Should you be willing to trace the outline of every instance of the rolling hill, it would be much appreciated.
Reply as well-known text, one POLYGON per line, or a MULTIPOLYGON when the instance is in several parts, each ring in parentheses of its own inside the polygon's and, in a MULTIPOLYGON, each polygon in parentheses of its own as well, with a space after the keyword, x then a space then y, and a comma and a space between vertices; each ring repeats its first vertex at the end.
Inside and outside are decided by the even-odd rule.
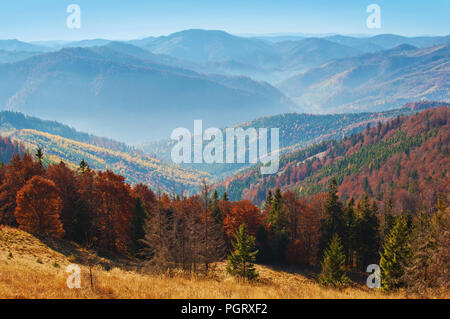
POLYGON ((26 59, 33 56, 40 54, 42 54, 42 52, 24 51, 14 51, 0 50, 0 64, 3 63, 11 63, 26 59))
POLYGON ((201 182, 203 178, 210 179, 207 174, 199 172, 193 172, 144 154, 127 145, 110 139, 98 137, 77 131, 72 128, 53 121, 45 121, 18 113, 10 112, 0 112, 0 134, 6 138, 1 145, 1 154, 5 153, 4 159, 6 163, 14 152, 22 152, 26 149, 33 154, 39 146, 44 150, 46 161, 56 163, 63 160, 69 167, 75 168, 83 158, 94 170, 104 170, 109 169, 124 176, 128 183, 145 183, 155 190, 159 188, 163 191, 171 191, 175 188, 179 190, 193 191, 201 182), (18 143, 7 143, 8 139, 18 143))
POLYGON ((283 61, 282 64, 282 68, 288 70, 306 70, 316 66, 318 66, 330 60, 360 55, 363 51, 344 45, 319 38, 308 38, 296 41, 286 41, 275 44, 275 46, 282 57, 283 61))
MULTIPOLYGON (((320 287, 315 280, 318 274, 298 269, 283 270, 261 265, 255 265, 261 277, 258 284, 235 280, 225 272, 226 262, 215 263, 207 276, 186 275, 176 272, 169 274, 156 274, 142 271, 142 266, 134 262, 116 260, 100 257, 70 241, 41 236, 35 236, 18 229, 1 226, 0 231, 0 273, 0 298, 77 299, 75 298, 106 299, 159 299, 182 298, 191 299, 206 298, 210 299, 247 298, 291 299, 300 298, 352 298, 357 299, 368 298, 406 298, 406 293, 400 292, 387 294, 374 289, 369 289, 358 281, 353 282, 352 287, 341 290, 331 289, 320 287), (67 267, 75 262, 81 269, 81 289, 67 289, 67 267), (94 279, 92 289, 89 280, 89 265, 95 262, 96 266, 91 269, 94 279)), ((179 313, 178 309, 172 313, 179 313)), ((444 293, 441 297, 448 296, 444 293)))

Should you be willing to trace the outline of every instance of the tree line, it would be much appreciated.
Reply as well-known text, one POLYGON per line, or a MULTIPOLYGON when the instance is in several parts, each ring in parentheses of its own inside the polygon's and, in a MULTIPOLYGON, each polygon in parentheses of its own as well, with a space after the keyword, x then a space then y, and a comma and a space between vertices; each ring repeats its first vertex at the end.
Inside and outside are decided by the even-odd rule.
POLYGON ((131 257, 153 267, 163 269, 180 269, 193 272, 208 272, 216 261, 222 261, 228 256, 228 272, 252 280, 258 276, 252 263, 275 264, 292 264, 304 266, 322 266, 319 282, 325 285, 341 286, 348 282, 347 271, 365 271, 369 264, 379 264, 381 268, 381 283, 386 290, 407 287, 422 292, 433 288, 448 287, 449 204, 448 178, 444 180, 438 203, 433 211, 425 210, 415 213, 399 210, 389 198, 386 202, 383 210, 379 209, 376 201, 367 194, 356 200, 352 198, 344 202, 339 196, 336 179, 331 179, 328 192, 305 198, 291 191, 269 190, 261 208, 246 200, 231 202, 226 192, 221 195, 204 181, 200 192, 192 196, 154 192, 144 184, 129 185, 123 177, 110 171, 93 171, 84 160, 74 170, 63 163, 44 165, 42 150, 38 149, 34 157, 28 153, 13 155, 9 164, 0 166, 0 224, 20 228, 31 233, 65 238, 110 257, 131 257))

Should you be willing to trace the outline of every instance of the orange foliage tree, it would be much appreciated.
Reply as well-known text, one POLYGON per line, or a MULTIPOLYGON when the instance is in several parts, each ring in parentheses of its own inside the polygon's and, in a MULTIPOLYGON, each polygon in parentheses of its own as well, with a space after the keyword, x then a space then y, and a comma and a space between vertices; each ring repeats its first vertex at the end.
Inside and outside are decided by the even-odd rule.
POLYGON ((131 190, 131 195, 135 198, 140 198, 143 202, 146 210, 149 212, 153 209, 152 208, 156 202, 156 197, 154 193, 147 185, 140 183, 135 185, 134 185, 131 190))
POLYGON ((61 161, 59 164, 53 164, 49 166, 46 170, 46 177, 55 183, 58 190, 59 196, 61 197, 63 204, 63 208, 61 212, 61 220, 65 228, 66 233, 71 237, 69 233, 70 233, 68 228, 72 223, 75 216, 75 210, 77 206, 77 202, 79 197, 77 191, 79 188, 78 181, 75 177, 75 172, 69 168, 61 161))
POLYGON ((16 197, 17 193, 26 183, 31 178, 36 175, 42 175, 43 171, 42 167, 36 162, 35 162, 30 154, 27 153, 22 156, 18 154, 13 155, 8 166, 7 165, 3 180, 0 186, 0 224, 15 226, 17 225, 14 215, 14 213, 16 206, 16 197))
POLYGON ((95 223, 98 248, 102 251, 108 253, 122 253, 126 251, 129 238, 129 226, 132 215, 133 203, 133 199, 130 193, 130 186, 124 182, 124 177, 116 174, 108 170, 104 172, 97 172, 94 181, 94 195, 96 199, 96 210, 95 223))
POLYGON ((247 225, 249 234, 254 236, 258 227, 261 223, 262 216, 260 211, 258 207, 251 202, 247 200, 243 200, 241 201, 232 203, 232 208, 229 214, 225 216, 224 225, 224 229, 227 236, 230 241, 241 224, 245 223, 247 225))
POLYGON ((64 234, 63 226, 60 220, 60 215, 62 208, 62 202, 55 184, 51 181, 40 176, 35 176, 26 183, 26 184, 17 194, 16 200, 17 204, 14 215, 20 228, 30 233, 45 234, 61 238, 64 234))

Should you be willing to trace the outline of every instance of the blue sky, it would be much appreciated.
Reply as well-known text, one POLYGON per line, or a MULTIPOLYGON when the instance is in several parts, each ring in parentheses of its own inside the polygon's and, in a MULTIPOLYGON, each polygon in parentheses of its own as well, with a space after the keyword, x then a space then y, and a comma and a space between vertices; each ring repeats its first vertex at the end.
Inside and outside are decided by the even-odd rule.
POLYGON ((413 1, 409 0, 275 0, 168 0, 162 1, 140 0, 1 0, 0 5, 0 39, 8 39, 15 38, 26 41, 39 40, 76 40, 90 38, 129 39, 140 38, 151 35, 163 35, 189 28, 218 29, 235 34, 306 33, 372 34, 391 33, 406 35, 446 35, 450 33, 450 0, 413 1), (66 9, 69 4, 78 4, 81 8, 81 18, 82 24, 80 29, 68 29, 66 25, 67 16, 66 9), (374 3, 381 7, 381 29, 367 29, 366 20, 369 15, 366 11, 367 6, 374 3))

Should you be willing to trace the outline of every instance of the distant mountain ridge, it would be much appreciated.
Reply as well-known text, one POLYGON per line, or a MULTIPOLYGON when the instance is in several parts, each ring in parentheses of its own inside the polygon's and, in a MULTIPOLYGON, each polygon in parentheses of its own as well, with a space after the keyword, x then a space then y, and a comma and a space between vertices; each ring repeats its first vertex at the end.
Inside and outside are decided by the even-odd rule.
MULTIPOLYGON (((201 73, 218 73, 226 75, 245 75, 259 80, 263 80, 275 83, 295 74, 317 66, 329 60, 388 50, 402 44, 408 44, 420 48, 443 44, 450 42, 450 36, 407 37, 391 34, 384 34, 373 36, 313 35, 267 37, 261 36, 245 37, 233 35, 222 31, 214 30, 190 29, 173 33, 166 36, 153 37, 119 42, 137 46, 158 55, 165 55, 183 61, 183 66, 201 73)), ((116 41, 105 39, 89 39, 80 41, 42 41, 29 44, 42 49, 32 51, 54 51, 62 48, 104 46, 116 41)))
POLYGON ((283 94, 269 84, 256 82, 251 79, 209 76, 185 69, 164 64, 122 52, 108 46, 85 48, 69 48, 59 51, 37 56, 11 64, 0 65, 0 104, 11 110, 66 123, 85 131, 131 143, 141 142, 170 136, 171 131, 178 126, 186 127, 192 125, 194 119, 204 119, 206 125, 219 127, 231 124, 243 119, 249 120, 255 117, 287 111, 294 106, 283 94))
POLYGON ((175 127, 191 127, 194 119, 203 119, 205 126, 223 127, 265 116, 270 116, 290 112, 323 113, 380 112, 411 101, 424 100, 449 101, 449 36, 409 37, 387 34, 367 37, 334 36, 280 38, 278 42, 256 37, 240 37, 221 31, 195 29, 178 32, 165 36, 126 41, 112 41, 108 39, 89 39, 75 42, 55 41, 27 43, 15 40, 0 40, 0 108, 20 112, 69 124, 83 131, 133 144, 168 138, 175 127))
POLYGON ((306 111, 312 111, 321 113, 365 111, 379 111, 391 108, 396 104, 401 104, 422 99, 448 101, 449 97, 450 83, 448 77, 450 70, 450 43, 427 48, 418 49, 410 45, 403 44, 392 49, 375 53, 366 54, 354 57, 333 60, 311 70, 288 79, 279 84, 278 87, 306 111))

